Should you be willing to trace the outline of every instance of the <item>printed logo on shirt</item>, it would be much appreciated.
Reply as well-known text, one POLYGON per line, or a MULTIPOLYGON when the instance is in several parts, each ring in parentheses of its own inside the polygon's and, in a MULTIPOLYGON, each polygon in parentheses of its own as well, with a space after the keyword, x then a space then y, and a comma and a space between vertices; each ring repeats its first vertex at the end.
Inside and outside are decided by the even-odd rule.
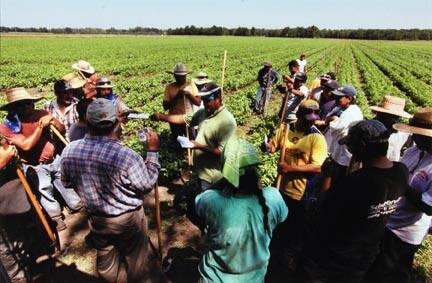
POLYGON ((381 216, 387 215, 393 213, 397 207, 398 204, 401 199, 401 197, 397 198, 399 199, 393 200, 389 200, 383 203, 382 203, 375 205, 371 205, 369 209, 369 213, 367 219, 377 218, 381 216))

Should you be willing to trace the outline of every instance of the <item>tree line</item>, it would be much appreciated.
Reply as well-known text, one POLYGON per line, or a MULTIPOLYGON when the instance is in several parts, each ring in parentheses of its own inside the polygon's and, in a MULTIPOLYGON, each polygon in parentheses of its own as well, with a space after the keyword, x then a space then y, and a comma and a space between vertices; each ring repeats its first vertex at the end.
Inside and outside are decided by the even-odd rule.
POLYGON ((352 39, 387 40, 432 40, 432 29, 320 29, 316 26, 302 27, 286 27, 281 29, 249 28, 245 27, 227 28, 218 26, 206 27, 197 27, 192 25, 183 27, 164 30, 162 29, 147 27, 137 27, 126 29, 118 29, 113 27, 108 29, 94 28, 73 28, 69 27, 61 28, 31 27, 27 28, 15 27, 0 27, 0 32, 20 32, 43 33, 66 34, 118 34, 141 35, 199 35, 220 36, 224 35, 237 36, 251 36, 272 37, 295 38, 329 38, 352 39))

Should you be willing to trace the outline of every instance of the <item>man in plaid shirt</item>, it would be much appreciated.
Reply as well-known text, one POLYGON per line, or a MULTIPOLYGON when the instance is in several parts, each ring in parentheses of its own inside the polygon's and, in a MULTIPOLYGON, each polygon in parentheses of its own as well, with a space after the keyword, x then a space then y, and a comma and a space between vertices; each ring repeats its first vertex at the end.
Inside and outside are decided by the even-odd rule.
POLYGON ((89 105, 87 111, 87 123, 91 132, 84 139, 75 141, 63 150, 61 167, 62 181, 65 185, 75 188, 84 203, 89 216, 89 223, 92 239, 97 251, 97 269, 100 276, 105 280, 111 282, 141 282, 146 271, 146 261, 148 245, 147 226, 146 218, 142 206, 144 195, 150 192, 157 180, 160 166, 158 162, 159 138, 157 134, 153 132, 148 133, 148 150, 146 160, 132 150, 122 145, 117 139, 114 130, 118 123, 115 107, 108 99, 98 98, 89 105))

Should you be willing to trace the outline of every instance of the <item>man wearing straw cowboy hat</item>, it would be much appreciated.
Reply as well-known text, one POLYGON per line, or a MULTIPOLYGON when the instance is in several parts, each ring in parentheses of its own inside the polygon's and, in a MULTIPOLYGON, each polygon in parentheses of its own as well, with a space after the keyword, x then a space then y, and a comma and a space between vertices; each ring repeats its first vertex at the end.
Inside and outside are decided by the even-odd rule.
POLYGON ((193 79, 193 81, 197 87, 199 91, 200 91, 205 84, 212 82, 213 81, 208 78, 208 74, 202 71, 197 74, 196 78, 193 79))
POLYGON ((129 114, 134 111, 127 106, 121 97, 117 95, 113 92, 113 87, 116 85, 112 85, 110 80, 106 77, 102 77, 97 80, 95 86, 97 93, 96 98, 104 98, 109 100, 114 105, 116 110, 117 116, 120 122, 124 122, 129 114))
MULTIPOLYGON (((168 115, 181 115, 186 114, 193 113, 193 105, 200 106, 201 102, 201 99, 198 95, 198 90, 195 84, 187 80, 187 74, 189 73, 185 65, 181 63, 179 63, 174 66, 173 71, 168 71, 168 73, 173 74, 175 81, 165 86, 163 101, 163 106, 165 110, 168 110, 168 115)), ((184 135, 186 134, 184 126, 174 124, 170 122, 170 127, 173 139, 180 135, 184 135)))
POLYGON ((86 80, 83 79, 78 77, 75 73, 68 73, 62 77, 62 79, 70 84, 72 88, 74 97, 80 100, 81 99, 84 97, 84 90, 83 88, 86 83, 86 80))
POLYGON ((96 93, 95 89, 94 89, 97 78, 97 76, 95 72, 95 69, 91 66, 89 62, 83 60, 79 60, 78 62, 72 65, 72 69, 77 70, 79 74, 82 78, 86 80, 86 82, 84 86, 84 94, 86 98, 90 98, 95 97, 96 93))
POLYGON ((402 148, 406 143, 410 134, 403 132, 399 132, 393 129, 393 125, 399 122, 400 117, 405 118, 410 118, 413 116, 405 111, 404 112, 405 103, 405 99, 393 96, 384 96, 381 102, 377 106, 373 106, 369 107, 372 111, 376 112, 375 120, 382 122, 391 133, 389 140, 389 146, 387 156, 391 161, 399 161, 401 154, 402 148))
POLYGON ((157 180, 160 167, 158 162, 159 138, 157 134, 153 132, 147 133, 147 156, 145 160, 137 153, 122 145, 113 132, 117 128, 118 122, 115 106, 108 100, 103 98, 97 98, 88 106, 86 117, 90 132, 83 139, 72 142, 63 150, 61 165, 61 178, 64 185, 74 187, 82 198, 88 214, 92 241, 97 250, 97 271, 102 278, 109 282, 144 282, 145 274, 147 267, 146 261, 148 248, 147 223, 142 204, 144 196, 151 191, 157 180))
POLYGON ((65 230, 66 226, 62 219, 62 210, 60 205, 55 197, 54 188, 58 191, 64 200, 67 206, 73 211, 79 210, 82 206, 81 200, 72 188, 65 188, 60 181, 60 157, 48 130, 51 124, 61 132, 64 132, 64 125, 50 114, 43 110, 36 110, 34 107, 34 102, 42 98, 30 95, 23 87, 6 90, 7 104, 0 107, 0 110, 5 110, 8 112, 6 120, 0 126, 0 134, 4 136, 9 142, 17 147, 20 157, 27 162, 26 168, 30 167, 36 171, 38 178, 38 189, 41 195, 41 203, 43 207, 55 223, 58 231, 65 230))
POLYGON ((412 267, 415 253, 419 249, 422 242, 425 239, 432 224, 432 107, 421 109, 413 115, 408 124, 404 124, 398 123, 393 126, 395 130, 406 132, 412 134, 415 145, 406 150, 401 160, 408 168, 409 172, 408 182, 410 186, 407 191, 396 211, 390 215, 380 249, 380 253, 377 258, 373 267, 370 271, 370 281, 377 282, 412 282, 413 277, 412 272, 412 267))

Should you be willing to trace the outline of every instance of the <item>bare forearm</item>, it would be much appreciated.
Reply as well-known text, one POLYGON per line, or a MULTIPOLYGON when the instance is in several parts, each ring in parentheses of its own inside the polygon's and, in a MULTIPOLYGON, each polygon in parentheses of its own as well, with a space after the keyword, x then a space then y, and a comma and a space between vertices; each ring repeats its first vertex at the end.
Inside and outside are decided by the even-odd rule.
POLYGON ((217 147, 208 147, 210 146, 200 144, 195 142, 194 145, 194 149, 199 149, 203 151, 208 152, 217 156, 220 156, 221 154, 221 150, 217 147))
POLYGON ((11 143, 20 149, 24 151, 28 151, 32 149, 37 143, 40 139, 43 131, 43 128, 41 127, 37 127, 35 131, 32 134, 32 135, 26 138, 18 139, 13 139, 12 138, 11 143))
POLYGON ((185 124, 184 117, 185 116, 180 114, 178 115, 171 115, 159 114, 159 119, 160 121, 164 121, 173 124, 178 124, 180 125, 185 124))
POLYGON ((197 106, 200 106, 201 102, 201 97, 192 95, 191 93, 189 96, 188 94, 188 97, 192 103, 193 104, 197 106))
POLYGON ((59 132, 64 133, 65 133, 66 130, 64 125, 58 120, 57 119, 53 119, 51 122, 51 123, 59 132))
POLYGON ((290 165, 288 171, 284 173, 320 173, 321 171, 321 166, 312 164, 307 164, 305 165, 290 165))

